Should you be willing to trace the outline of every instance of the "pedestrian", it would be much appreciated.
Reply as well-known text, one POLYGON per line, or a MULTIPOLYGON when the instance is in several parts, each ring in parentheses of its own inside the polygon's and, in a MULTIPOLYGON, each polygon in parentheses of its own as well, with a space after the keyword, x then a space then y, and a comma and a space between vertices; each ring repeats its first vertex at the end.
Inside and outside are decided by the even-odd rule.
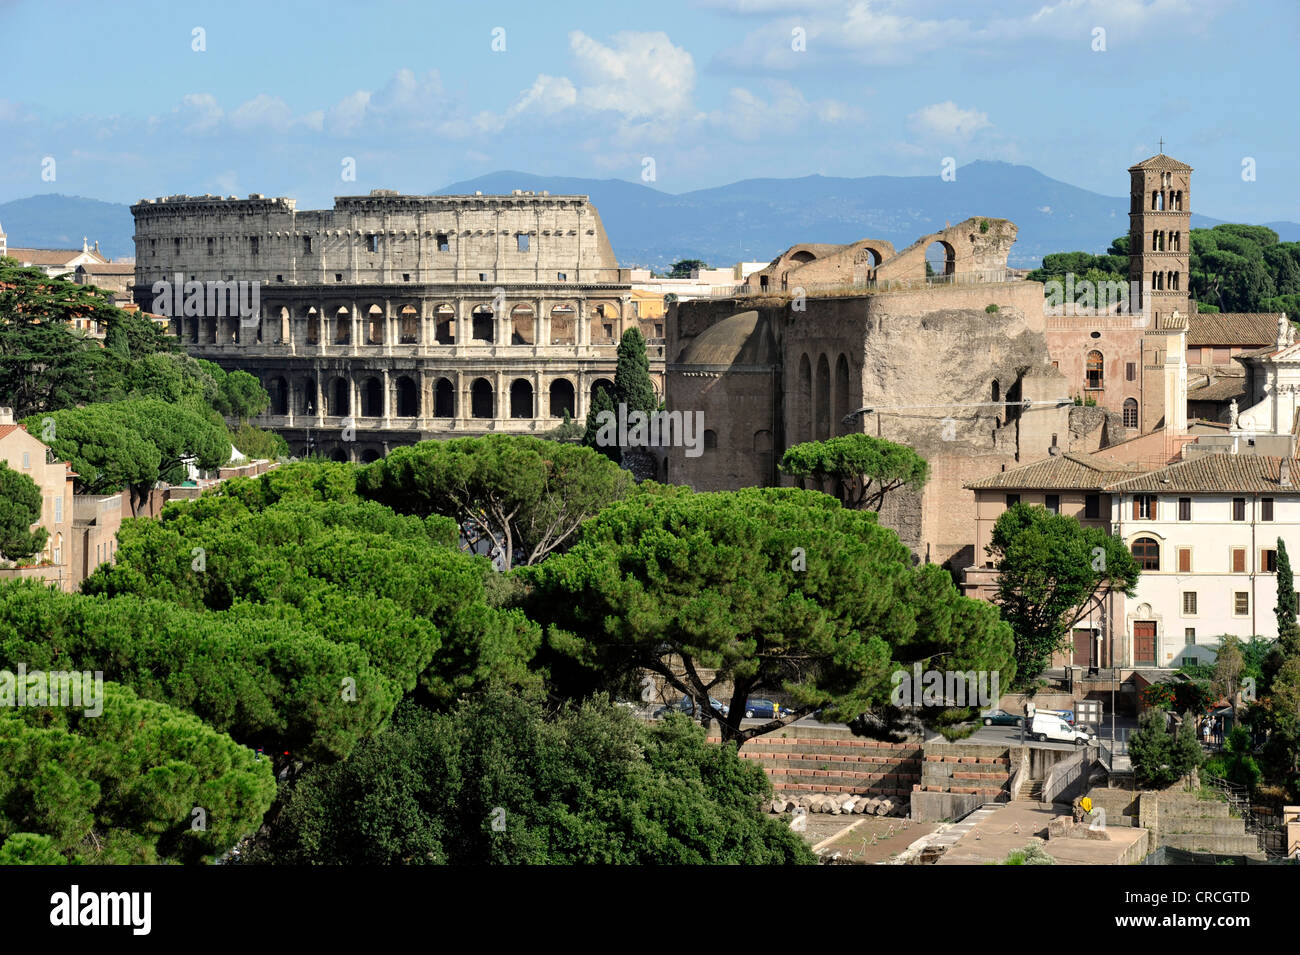
POLYGON ((1211 722, 1208 716, 1202 721, 1202 733, 1205 746, 1210 746, 1211 722))

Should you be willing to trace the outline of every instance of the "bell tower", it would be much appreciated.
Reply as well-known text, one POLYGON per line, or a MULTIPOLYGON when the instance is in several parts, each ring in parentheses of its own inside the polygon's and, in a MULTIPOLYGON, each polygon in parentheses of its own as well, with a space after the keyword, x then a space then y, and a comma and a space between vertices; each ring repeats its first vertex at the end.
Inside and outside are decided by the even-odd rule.
POLYGON ((1190 166, 1161 153, 1129 168, 1131 179, 1130 202, 1130 280, 1140 284, 1142 300, 1139 304, 1144 313, 1149 309, 1153 319, 1151 328, 1164 328, 1176 309, 1183 318, 1190 313, 1189 285, 1190 233, 1190 166))

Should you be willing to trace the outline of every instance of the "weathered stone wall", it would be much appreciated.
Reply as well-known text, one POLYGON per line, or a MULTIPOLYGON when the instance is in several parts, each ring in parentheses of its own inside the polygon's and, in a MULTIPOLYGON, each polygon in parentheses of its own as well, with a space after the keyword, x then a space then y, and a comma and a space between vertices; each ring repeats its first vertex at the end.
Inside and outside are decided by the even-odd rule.
POLYGON ((695 301, 676 305, 670 325, 669 353, 689 358, 691 341, 744 308, 757 312, 773 333, 775 382, 718 367, 706 390, 700 366, 674 362, 668 368, 669 408, 687 410, 704 403, 708 421, 718 422, 719 451, 691 460, 674 448, 669 454, 669 477, 708 490, 759 484, 769 465, 744 443, 762 430, 773 432, 775 462, 791 445, 859 430, 911 446, 931 463, 932 478, 920 495, 897 494, 881 516, 923 560, 968 562, 972 559, 975 530, 972 495, 961 484, 999 469, 1046 456, 1054 435, 1062 442, 1067 434, 1067 407, 970 407, 993 400, 995 381, 1000 400, 1056 400, 1065 396, 1064 380, 1048 365, 1045 339, 1031 324, 1031 305, 1041 305, 1041 285, 1010 281, 980 286, 935 286, 919 291, 807 299, 805 311, 792 311, 788 302, 773 300, 695 301), (875 409, 844 424, 843 416, 865 405, 875 409), (1000 304, 995 313, 985 311, 987 304, 1000 304))

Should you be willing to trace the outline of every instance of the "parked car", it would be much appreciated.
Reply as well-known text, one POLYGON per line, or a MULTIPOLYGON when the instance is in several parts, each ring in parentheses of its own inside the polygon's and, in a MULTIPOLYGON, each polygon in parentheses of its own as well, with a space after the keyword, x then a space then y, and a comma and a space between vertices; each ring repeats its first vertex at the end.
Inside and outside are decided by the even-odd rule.
POLYGON ((1069 742, 1078 745, 1086 745, 1095 739, 1090 733, 1072 726, 1059 716, 1039 711, 1034 716, 1029 729, 1031 738, 1041 741, 1069 742))
MULTIPOLYGON (((674 703, 656 709, 652 714, 654 718, 661 719, 671 710, 675 709, 689 716, 694 716, 695 703, 693 697, 683 697, 674 703)), ((710 696, 710 705, 724 716, 729 715, 729 706, 710 696)))
POLYGON ((982 714, 982 721, 984 726, 1001 725, 1019 726, 1023 724, 1023 717, 1014 715, 1002 709, 995 709, 982 714))
POLYGON ((746 700, 745 711, 745 718, 767 718, 772 719, 787 715, 792 712, 789 708, 783 707, 771 700, 763 698, 751 698, 746 700))

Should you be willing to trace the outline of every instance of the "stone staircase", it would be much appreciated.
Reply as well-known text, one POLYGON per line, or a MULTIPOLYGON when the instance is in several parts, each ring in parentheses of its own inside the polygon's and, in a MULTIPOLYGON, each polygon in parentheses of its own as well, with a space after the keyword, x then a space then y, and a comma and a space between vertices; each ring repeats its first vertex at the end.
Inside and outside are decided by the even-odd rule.
POLYGON ((1236 855, 1262 856, 1257 836, 1246 831, 1244 818, 1231 816, 1228 802, 1213 799, 1204 800, 1191 793, 1166 792, 1159 795, 1156 823, 1157 844, 1189 851, 1236 855))
POLYGON ((906 800, 921 778, 922 747, 919 743, 888 743, 858 738, 764 737, 751 738, 739 752, 741 758, 759 762, 777 793, 818 793, 862 795, 906 800))

